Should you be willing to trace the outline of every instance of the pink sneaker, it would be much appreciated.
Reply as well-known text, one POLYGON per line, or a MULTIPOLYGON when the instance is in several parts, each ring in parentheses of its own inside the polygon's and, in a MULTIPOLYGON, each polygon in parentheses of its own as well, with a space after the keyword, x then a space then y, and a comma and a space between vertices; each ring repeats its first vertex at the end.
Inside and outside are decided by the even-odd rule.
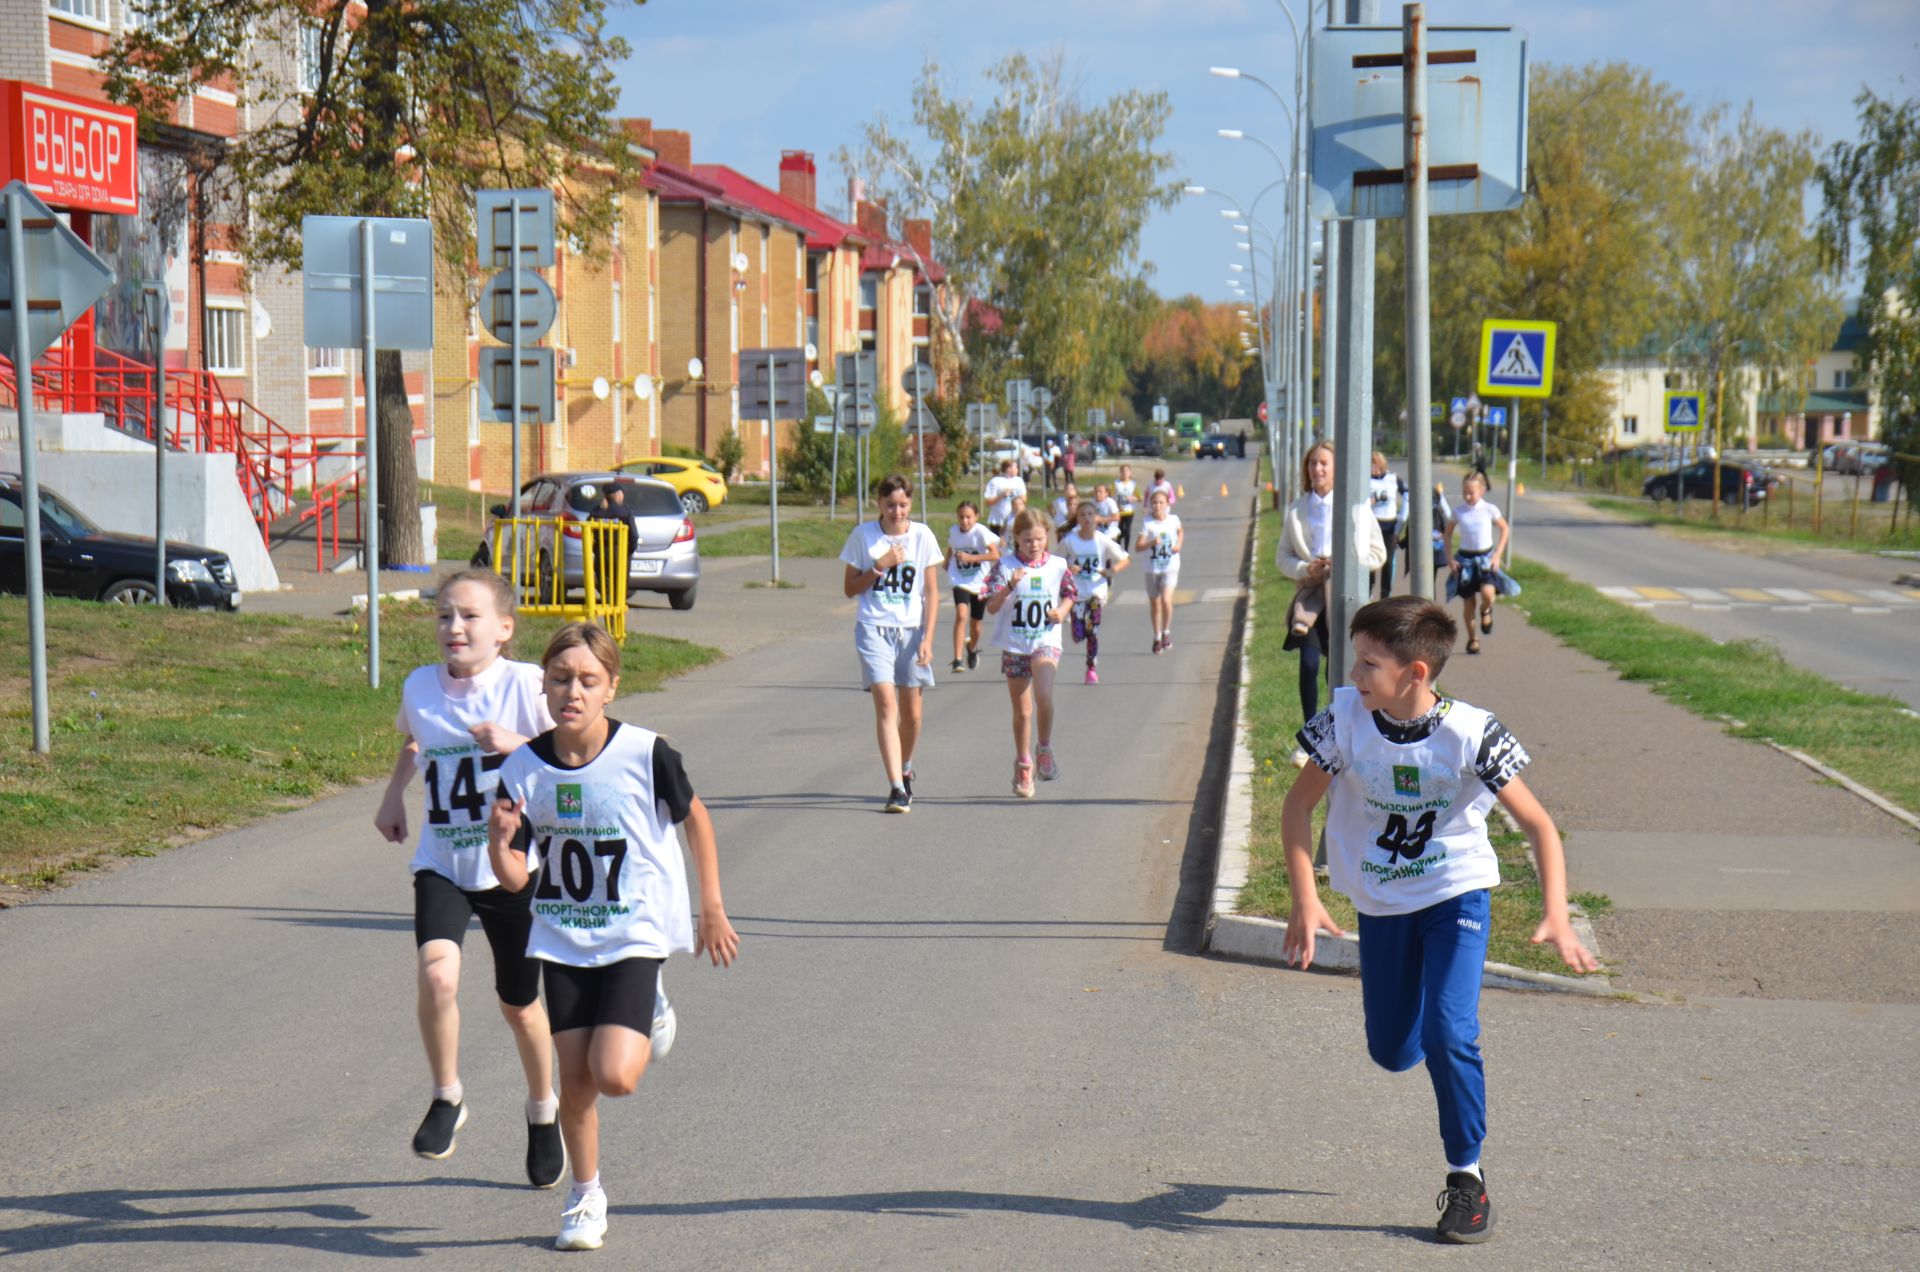
POLYGON ((1099 684, 1099 678, 1096 669, 1092 666, 1088 666, 1086 670, 1084 683, 1091 685, 1099 684))
POLYGON ((1050 746, 1040 746, 1037 752, 1037 769, 1039 781, 1053 781, 1059 779, 1060 771, 1053 750, 1050 746))
POLYGON ((1021 798, 1033 798, 1035 794, 1032 760, 1021 758, 1015 760, 1012 791, 1015 796, 1021 798))

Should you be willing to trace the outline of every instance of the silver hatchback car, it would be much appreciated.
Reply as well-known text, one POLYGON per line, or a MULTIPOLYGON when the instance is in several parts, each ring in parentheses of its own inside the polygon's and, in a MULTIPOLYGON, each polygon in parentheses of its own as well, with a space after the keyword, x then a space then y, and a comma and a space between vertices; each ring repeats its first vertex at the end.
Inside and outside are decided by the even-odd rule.
MULTIPOLYGON (((700 566, 695 526, 686 515, 675 489, 663 481, 606 472, 566 472, 537 475, 522 486, 521 516, 572 522, 624 517, 630 527, 629 592, 648 591, 665 593, 674 610, 691 610, 696 600, 700 566)), ((549 578, 557 555, 568 591, 584 587, 580 531, 563 525, 560 550, 555 553, 550 530, 543 535, 536 564, 542 578, 549 578)), ((476 564, 488 564, 491 533, 475 558, 476 564)), ((495 517, 506 517, 507 505, 497 503, 490 510, 495 517)))

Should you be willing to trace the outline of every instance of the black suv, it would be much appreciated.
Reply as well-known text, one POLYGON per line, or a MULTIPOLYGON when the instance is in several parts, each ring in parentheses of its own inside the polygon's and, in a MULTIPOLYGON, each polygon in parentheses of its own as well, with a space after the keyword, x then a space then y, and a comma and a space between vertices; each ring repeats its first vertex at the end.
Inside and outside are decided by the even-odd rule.
MULTIPOLYGON (((126 604, 153 603, 156 543, 152 538, 106 532, 44 484, 39 489, 43 587, 47 594, 126 604)), ((171 540, 167 545, 167 600, 181 607, 238 610, 243 599, 227 554, 171 540)), ((26 591, 23 489, 18 475, 0 473, 0 591, 19 594, 26 591)))
MULTIPOLYGON (((1723 460, 1720 465, 1720 498, 1725 504, 1750 506, 1762 502, 1781 484, 1781 480, 1756 467, 1723 460)), ((1678 476, 1672 472, 1652 474, 1643 481, 1643 494, 1656 503, 1675 498, 1682 482, 1687 498, 1708 499, 1713 496, 1714 464, 1708 461, 1690 464, 1681 470, 1678 476)))
POLYGON ((1216 458, 1225 459, 1231 457, 1244 458, 1246 441, 1243 435, 1215 433, 1203 437, 1197 447, 1196 454, 1197 458, 1216 458))

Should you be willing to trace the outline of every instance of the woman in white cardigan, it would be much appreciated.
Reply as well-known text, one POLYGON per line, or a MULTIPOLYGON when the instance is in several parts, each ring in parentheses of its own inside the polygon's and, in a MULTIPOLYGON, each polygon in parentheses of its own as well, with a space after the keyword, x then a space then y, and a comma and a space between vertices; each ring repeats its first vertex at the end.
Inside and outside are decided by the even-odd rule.
MULTIPOLYGON (((1331 579, 1335 506, 1333 500, 1334 451, 1331 443, 1323 440, 1309 448, 1302 460, 1303 492, 1287 509, 1277 551, 1277 567, 1298 585, 1286 617, 1290 629, 1282 648, 1300 651, 1299 685, 1303 719, 1311 720, 1318 711, 1321 667, 1330 642, 1327 595, 1331 579)), ((1379 569, 1386 560, 1386 548, 1368 502, 1354 502, 1349 512, 1360 567, 1367 571, 1379 569)), ((1304 760, 1303 754, 1294 757, 1297 764, 1304 760)))

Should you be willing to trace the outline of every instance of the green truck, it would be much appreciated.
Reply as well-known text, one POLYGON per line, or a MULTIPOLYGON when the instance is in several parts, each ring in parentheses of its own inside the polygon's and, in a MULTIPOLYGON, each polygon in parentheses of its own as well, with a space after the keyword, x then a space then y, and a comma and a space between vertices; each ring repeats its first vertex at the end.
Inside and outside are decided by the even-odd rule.
POLYGON ((1195 454, 1204 432, 1204 417, 1198 413, 1182 413, 1175 416, 1174 422, 1178 453, 1189 456, 1195 454))

